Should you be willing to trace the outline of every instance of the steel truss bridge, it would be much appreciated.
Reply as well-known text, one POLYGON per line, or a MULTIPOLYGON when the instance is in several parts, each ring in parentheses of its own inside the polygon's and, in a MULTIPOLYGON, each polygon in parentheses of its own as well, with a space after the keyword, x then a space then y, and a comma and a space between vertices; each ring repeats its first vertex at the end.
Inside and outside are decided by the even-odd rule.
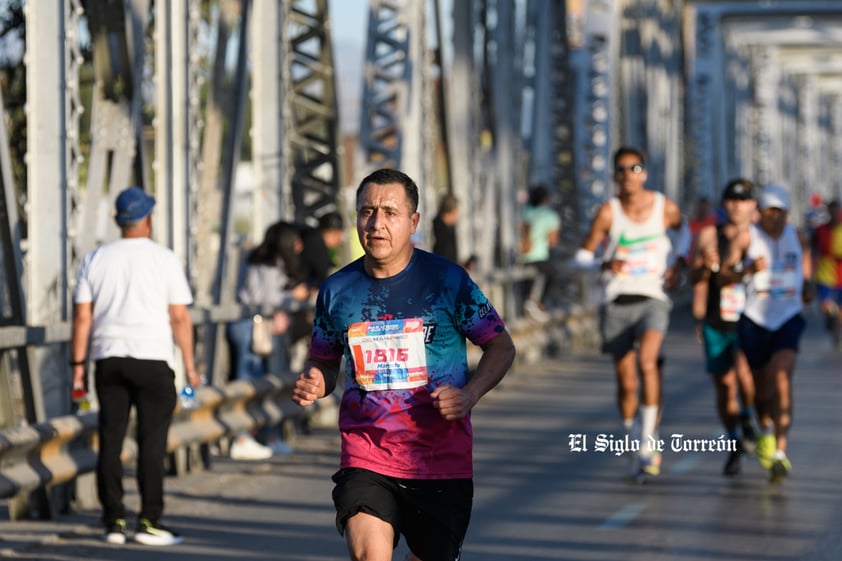
POLYGON ((510 271, 516 264, 516 225, 527 186, 542 182, 551 187, 563 216, 565 249, 575 247, 596 206, 612 193, 610 153, 621 144, 637 145, 649 154, 650 185, 688 206, 701 194, 715 199, 725 182, 736 175, 786 185, 794 192, 793 221, 802 221, 811 196, 841 197, 842 187, 842 3, 836 1, 524 0, 370 0, 357 136, 349 140, 340 135, 335 63, 328 0, 117 0, 58 0, 25 2, 25 139, 7 129, 8 119, 0 120, 2 307, 0 339, 0 427, 14 427, 68 412, 68 345, 75 273, 83 253, 118 234, 110 216, 115 192, 132 183, 156 194, 155 238, 182 257, 195 293, 199 366, 216 381, 226 379, 219 325, 233 316, 234 276, 242 237, 258 240, 266 226, 278 219, 309 221, 334 208, 352 217, 355 184, 374 167, 399 167, 422 187, 423 247, 439 196, 450 191, 460 199, 464 213, 458 229, 463 256, 478 255, 481 271, 510 271), (244 205, 235 186, 243 170, 250 171, 252 189, 244 205), (24 144, 26 156, 14 160, 10 147, 24 144), (92 93, 83 95, 84 76, 93 77, 92 93))

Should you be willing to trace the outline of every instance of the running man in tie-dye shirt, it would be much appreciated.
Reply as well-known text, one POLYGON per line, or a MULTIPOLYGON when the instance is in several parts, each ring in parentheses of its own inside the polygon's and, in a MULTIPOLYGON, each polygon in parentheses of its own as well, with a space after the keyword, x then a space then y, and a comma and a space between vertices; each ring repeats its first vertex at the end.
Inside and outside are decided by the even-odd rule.
POLYGON ((351 558, 390 559, 402 533, 411 551, 410 560, 458 559, 470 516, 473 492, 471 411, 481 397, 498 384, 514 361, 515 347, 498 313, 463 268, 445 259, 413 247, 410 240, 419 222, 418 189, 412 179, 397 170, 381 169, 364 178, 357 191, 357 229, 365 255, 331 276, 321 287, 316 306, 309 360, 293 391, 293 400, 304 407, 333 392, 343 359, 345 363, 344 389, 338 422, 342 438, 340 469, 333 477, 337 528, 345 536, 351 558), (466 353, 466 339, 484 349, 476 371, 469 375, 466 353))

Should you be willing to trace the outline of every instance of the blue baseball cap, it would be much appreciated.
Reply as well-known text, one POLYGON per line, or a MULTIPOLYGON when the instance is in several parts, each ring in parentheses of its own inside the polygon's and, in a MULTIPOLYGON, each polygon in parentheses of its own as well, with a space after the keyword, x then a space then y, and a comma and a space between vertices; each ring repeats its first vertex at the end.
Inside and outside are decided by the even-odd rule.
POLYGON ((144 218, 150 213, 156 202, 154 198, 146 193, 142 188, 135 186, 123 190, 118 196, 115 203, 116 215, 116 221, 120 224, 130 223, 135 222, 144 218))
POLYGON ((736 179, 729 182, 722 194, 721 198, 723 201, 730 200, 749 200, 754 198, 752 184, 750 181, 743 179, 736 179))

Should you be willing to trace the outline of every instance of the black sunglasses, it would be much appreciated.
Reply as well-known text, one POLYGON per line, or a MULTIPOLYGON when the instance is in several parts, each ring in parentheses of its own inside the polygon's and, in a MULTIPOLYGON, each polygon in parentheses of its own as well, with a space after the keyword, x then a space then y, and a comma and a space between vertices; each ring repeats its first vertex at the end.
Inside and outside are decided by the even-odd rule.
POLYGON ((635 164, 631 166, 615 166, 615 174, 620 174, 626 171, 630 171, 635 174, 640 174, 645 168, 640 164, 635 164))

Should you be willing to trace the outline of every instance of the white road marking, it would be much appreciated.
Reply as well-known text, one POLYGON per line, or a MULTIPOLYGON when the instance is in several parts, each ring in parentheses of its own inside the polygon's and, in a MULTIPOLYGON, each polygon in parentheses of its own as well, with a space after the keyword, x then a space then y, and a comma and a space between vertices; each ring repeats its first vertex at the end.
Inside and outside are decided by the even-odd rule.
POLYGON ((642 503, 632 503, 624 506, 617 511, 602 522, 599 527, 601 528, 616 529, 625 527, 635 519, 646 507, 646 505, 642 503))

